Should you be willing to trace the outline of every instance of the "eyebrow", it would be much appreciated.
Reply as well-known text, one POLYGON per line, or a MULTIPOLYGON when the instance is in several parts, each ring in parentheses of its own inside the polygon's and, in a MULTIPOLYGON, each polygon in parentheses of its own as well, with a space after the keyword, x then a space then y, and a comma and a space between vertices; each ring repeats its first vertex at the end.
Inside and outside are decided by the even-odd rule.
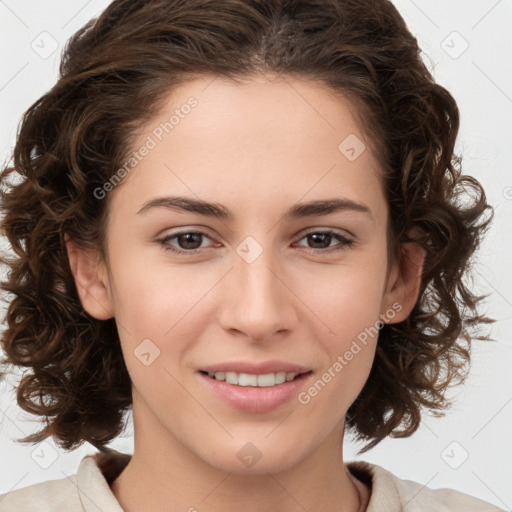
MULTIPOLYGON (((175 210, 181 210, 219 219, 229 221, 234 218, 234 214, 226 207, 218 203, 177 196, 172 196, 168 197, 157 197, 146 202, 136 214, 142 214, 146 213, 151 209, 159 207, 163 207, 175 210)), ((332 198, 334 199, 317 200, 292 205, 284 214, 284 218, 289 219, 298 219, 311 216, 320 216, 342 211, 349 211, 363 213, 368 215, 373 218, 370 208, 364 204, 347 198, 332 198)))

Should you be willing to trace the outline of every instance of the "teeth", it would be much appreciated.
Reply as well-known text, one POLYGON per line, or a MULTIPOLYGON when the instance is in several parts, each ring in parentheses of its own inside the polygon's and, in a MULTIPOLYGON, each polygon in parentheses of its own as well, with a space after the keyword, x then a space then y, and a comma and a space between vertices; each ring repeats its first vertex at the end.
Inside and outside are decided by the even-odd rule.
POLYGON ((212 373, 208 373, 209 377, 228 382, 229 384, 233 384, 241 386, 246 386, 269 387, 293 380, 298 374, 293 372, 281 372, 257 375, 253 374, 230 372, 218 372, 212 373))
POLYGON ((236 373, 232 372, 226 372, 225 377, 225 381, 231 384, 238 384, 238 376, 236 373))
POLYGON ((258 384, 258 376, 256 375, 242 373, 238 375, 238 385, 241 386, 257 386, 258 384))

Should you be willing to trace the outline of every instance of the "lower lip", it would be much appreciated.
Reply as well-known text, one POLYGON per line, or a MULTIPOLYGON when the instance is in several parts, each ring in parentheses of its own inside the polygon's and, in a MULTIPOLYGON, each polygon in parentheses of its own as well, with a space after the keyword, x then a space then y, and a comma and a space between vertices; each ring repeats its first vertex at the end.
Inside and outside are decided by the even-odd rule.
POLYGON ((294 380, 273 386, 265 387, 245 386, 241 386, 230 384, 225 381, 217 380, 211 378, 206 374, 200 372, 199 374, 204 383, 220 398, 230 405, 246 412, 257 413, 262 413, 272 411, 297 396, 311 376, 312 372, 302 375, 294 380))

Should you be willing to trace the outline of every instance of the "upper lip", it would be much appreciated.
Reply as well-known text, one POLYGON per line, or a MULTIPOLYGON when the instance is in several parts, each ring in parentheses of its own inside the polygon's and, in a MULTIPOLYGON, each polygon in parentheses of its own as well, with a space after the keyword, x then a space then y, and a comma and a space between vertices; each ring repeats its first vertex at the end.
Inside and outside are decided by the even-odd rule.
POLYGON ((223 372, 229 372, 253 374, 261 375, 265 374, 281 372, 291 373, 295 373, 299 374, 308 372, 312 369, 301 365, 282 361, 274 360, 257 363, 241 361, 233 361, 215 364, 202 367, 200 370, 210 373, 223 372))

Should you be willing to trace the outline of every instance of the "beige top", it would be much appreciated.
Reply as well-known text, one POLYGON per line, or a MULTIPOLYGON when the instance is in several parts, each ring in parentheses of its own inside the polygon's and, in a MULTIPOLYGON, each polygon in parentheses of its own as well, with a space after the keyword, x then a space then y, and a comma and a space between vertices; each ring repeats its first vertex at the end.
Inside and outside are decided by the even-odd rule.
MULTIPOLYGON (((56 480, 52 480, 35 484, 0 495, 0 512, 124 512, 108 485, 120 474, 132 456, 118 452, 107 454, 98 451, 96 454, 86 456, 81 460, 76 474, 56 480)), ((400 479, 390 472, 377 465, 362 461, 355 461, 346 464, 352 474, 372 487, 371 497, 366 512, 504 512, 504 510, 479 499, 458 491, 449 489, 431 489, 413 481, 400 479)))

